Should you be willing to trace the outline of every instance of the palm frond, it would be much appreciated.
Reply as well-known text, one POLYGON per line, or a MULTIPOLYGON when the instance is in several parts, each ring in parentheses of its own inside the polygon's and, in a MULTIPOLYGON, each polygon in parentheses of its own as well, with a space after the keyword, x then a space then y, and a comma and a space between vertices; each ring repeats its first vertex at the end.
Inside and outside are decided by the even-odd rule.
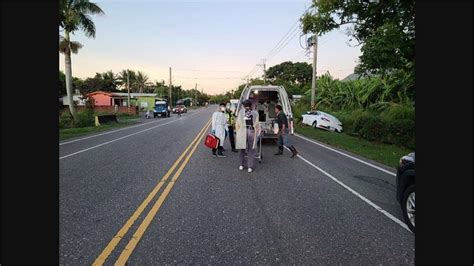
POLYGON ((79 27, 83 30, 85 35, 88 37, 90 37, 95 38, 96 28, 95 30, 95 25, 90 16, 82 13, 79 13, 78 16, 80 22, 79 23, 79 27))
POLYGON ((60 35, 59 46, 59 52, 65 54, 69 52, 71 52, 75 54, 77 54, 79 49, 83 47, 84 46, 80 43, 76 41, 70 41, 68 42, 64 37, 60 35))

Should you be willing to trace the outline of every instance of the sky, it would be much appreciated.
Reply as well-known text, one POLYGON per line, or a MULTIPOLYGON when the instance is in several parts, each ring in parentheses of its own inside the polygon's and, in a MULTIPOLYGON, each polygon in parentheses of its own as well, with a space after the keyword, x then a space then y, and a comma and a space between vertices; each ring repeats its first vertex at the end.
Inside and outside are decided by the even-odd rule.
MULTIPOLYGON (((197 88, 209 94, 217 94, 235 89, 244 82, 247 75, 254 78, 263 75, 262 60, 266 58, 266 68, 287 61, 312 63, 312 54, 303 49, 307 36, 301 36, 297 20, 310 5, 310 0, 294 0, 290 1, 264 0, 255 1, 245 0, 236 1, 216 0, 172 1, 116 0, 96 1, 106 15, 92 17, 96 27, 96 38, 86 38, 80 31, 71 36, 72 41, 79 41, 83 46, 79 53, 72 55, 72 68, 73 76, 81 78, 93 77, 96 72, 104 72, 110 70, 117 72, 126 69, 140 70, 146 73, 152 82, 161 81, 169 82, 169 68, 172 68, 172 85, 181 85, 185 89, 197 88)), ((360 54, 360 47, 350 47, 345 29, 338 29, 319 37, 317 53, 317 75, 329 72, 333 77, 341 79, 352 73, 360 54)), ((59 55, 59 69, 64 71, 64 57, 59 55)))

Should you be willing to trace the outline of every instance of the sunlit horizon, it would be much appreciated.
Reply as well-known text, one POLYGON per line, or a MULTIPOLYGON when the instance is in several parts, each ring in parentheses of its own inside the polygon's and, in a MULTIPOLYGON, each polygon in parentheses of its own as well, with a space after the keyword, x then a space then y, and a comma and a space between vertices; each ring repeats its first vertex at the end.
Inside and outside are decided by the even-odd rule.
MULTIPOLYGON (((193 89, 197 83, 198 89, 210 94, 218 94, 235 89, 241 84, 245 83, 246 76, 254 69, 252 78, 262 77, 263 73, 262 67, 257 67, 295 23, 304 10, 310 5, 310 1, 285 2, 281 1, 269 2, 161 2, 97 1, 106 15, 92 17, 96 26, 96 38, 87 38, 79 31, 71 39, 82 43, 83 47, 78 54, 72 54, 72 66, 73 76, 84 79, 109 70, 117 73, 124 69, 139 70, 147 74, 151 82, 164 82, 169 85, 169 67, 172 67, 172 85, 181 85, 183 89, 193 89)), ((359 47, 350 47, 344 28, 324 35, 320 37, 317 57, 317 71, 319 76, 329 71, 334 78, 342 79, 352 73, 360 52, 359 47)), ((267 68, 285 61, 312 63, 312 59, 301 46, 304 42, 304 37, 298 38, 300 34, 296 32, 283 41, 286 45, 277 53, 272 53, 267 60, 267 68)), ((64 56, 59 55, 60 70, 64 71, 64 56)))

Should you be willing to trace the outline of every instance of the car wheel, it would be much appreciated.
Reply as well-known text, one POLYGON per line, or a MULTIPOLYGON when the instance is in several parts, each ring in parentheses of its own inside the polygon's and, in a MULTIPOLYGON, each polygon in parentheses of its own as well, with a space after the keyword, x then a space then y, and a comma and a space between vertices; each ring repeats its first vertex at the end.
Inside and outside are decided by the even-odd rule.
POLYGON ((317 121, 315 120, 312 125, 314 128, 317 128, 317 121))
POLYGON ((404 192, 401 204, 404 219, 410 230, 415 233, 415 185, 411 185, 404 192))

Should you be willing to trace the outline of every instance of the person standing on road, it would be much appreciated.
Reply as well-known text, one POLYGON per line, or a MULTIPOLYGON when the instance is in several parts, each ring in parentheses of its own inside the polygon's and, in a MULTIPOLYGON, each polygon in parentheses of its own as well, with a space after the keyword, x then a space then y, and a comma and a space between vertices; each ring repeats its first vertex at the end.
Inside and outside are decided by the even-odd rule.
POLYGON ((235 126, 236 132, 236 148, 240 150, 240 163, 239 170, 243 170, 245 165, 245 157, 247 157, 247 165, 249 173, 253 171, 254 167, 255 156, 257 144, 257 137, 259 136, 260 132, 259 116, 258 112, 252 109, 252 104, 250 100, 245 100, 243 103, 244 108, 240 110, 237 117, 235 126))
POLYGON ((228 130, 229 139, 231 146, 231 151, 233 152, 237 152, 236 148, 235 147, 234 131, 235 123, 235 118, 234 114, 230 109, 231 105, 229 101, 227 101, 226 106, 226 113, 228 126, 229 132, 228 130))
POLYGON ((217 157, 226 157, 223 153, 223 145, 225 138, 226 135, 228 131, 227 118, 225 114, 226 108, 224 103, 220 103, 218 110, 215 111, 212 116, 212 134, 214 134, 219 140, 219 144, 217 149, 212 149, 212 154, 217 157), (217 150, 217 155, 216 153, 217 150))
POLYGON ((289 132, 288 123, 288 121, 286 115, 282 110, 282 106, 278 104, 275 107, 275 111, 277 115, 277 117, 275 121, 278 125, 279 130, 278 131, 278 143, 279 149, 277 153, 274 155, 282 155, 283 153, 283 145, 284 145, 289 148, 292 153, 291 159, 292 158, 294 158, 297 154, 298 153, 292 144, 291 146, 288 139, 289 132))

